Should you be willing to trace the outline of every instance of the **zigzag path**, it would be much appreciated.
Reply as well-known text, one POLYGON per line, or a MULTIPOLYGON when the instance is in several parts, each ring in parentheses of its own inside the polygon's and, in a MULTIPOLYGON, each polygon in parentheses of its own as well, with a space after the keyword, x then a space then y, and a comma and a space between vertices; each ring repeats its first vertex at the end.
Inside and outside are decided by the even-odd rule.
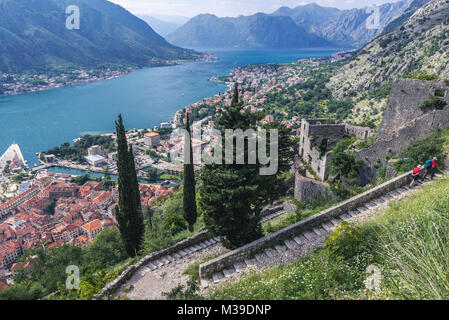
MULTIPOLYGON (((392 191, 363 205, 355 210, 344 213, 341 216, 319 226, 301 233, 279 245, 264 250, 251 259, 246 259, 236 262, 229 268, 213 274, 211 279, 201 279, 201 288, 200 293, 204 294, 222 284, 236 281, 242 277, 255 271, 293 261, 303 256, 317 247, 322 247, 329 233, 333 232, 338 224, 344 221, 354 221, 366 218, 387 207, 389 203, 409 196, 431 181, 418 180, 412 188, 405 186, 392 191)), ((192 264, 230 251, 223 247, 218 237, 179 251, 173 255, 169 255, 149 263, 143 267, 129 280, 117 290, 116 296, 137 300, 147 300, 164 299, 162 293, 168 292, 179 285, 185 285, 190 277, 182 273, 192 264)), ((263 222, 270 220, 286 212, 282 210, 264 218, 263 222)), ((436 174, 437 179, 443 174, 436 174)))

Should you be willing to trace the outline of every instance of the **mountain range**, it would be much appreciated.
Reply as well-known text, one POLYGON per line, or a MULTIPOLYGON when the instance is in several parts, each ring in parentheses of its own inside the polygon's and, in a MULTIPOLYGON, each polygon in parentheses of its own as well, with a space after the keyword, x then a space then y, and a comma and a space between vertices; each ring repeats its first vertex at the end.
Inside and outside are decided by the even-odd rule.
POLYGON ((99 64, 123 64, 139 66, 149 65, 155 61, 179 59, 194 59, 199 53, 174 46, 169 43, 142 20, 136 17, 123 8, 105 0, 0 0, 0 71, 7 72, 19 72, 32 69, 50 69, 54 66, 74 65, 94 67, 99 64), (80 30, 67 30, 66 25, 66 8, 70 5, 77 5, 80 9, 80 30))
POLYGON ((146 22, 150 25, 152 29, 160 35, 164 37, 174 32, 181 27, 184 23, 188 21, 189 19, 183 23, 181 22, 170 21, 162 20, 166 18, 164 18, 160 19, 149 15, 136 15, 140 18, 146 22))
POLYGON ((380 16, 378 29, 367 29, 366 22, 371 14, 366 8, 345 10, 334 8, 322 7, 314 3, 293 8, 282 7, 271 14, 259 13, 249 16, 240 16, 236 18, 226 17, 222 18, 209 14, 204 14, 194 17, 184 25, 165 37, 169 42, 180 46, 192 48, 239 47, 279 47, 283 48, 294 47, 318 47, 326 46, 359 47, 365 44, 381 33, 383 29, 393 20, 402 15, 409 7, 413 0, 404 0, 393 3, 389 3, 379 6, 380 16))
POLYGON ((321 37, 308 33, 304 28, 297 25, 290 17, 284 16, 276 16, 259 13, 251 16, 243 16, 236 18, 220 18, 211 14, 202 14, 193 18, 175 32, 166 37, 169 42, 177 45, 182 43, 183 47, 200 48, 239 47, 271 47, 294 48, 302 48, 332 46, 332 44, 321 37))
POLYGON ((148 23, 153 29, 157 33, 164 37, 174 32, 181 27, 191 19, 183 16, 174 16, 154 14, 149 15, 149 14, 139 14, 136 16, 148 23))

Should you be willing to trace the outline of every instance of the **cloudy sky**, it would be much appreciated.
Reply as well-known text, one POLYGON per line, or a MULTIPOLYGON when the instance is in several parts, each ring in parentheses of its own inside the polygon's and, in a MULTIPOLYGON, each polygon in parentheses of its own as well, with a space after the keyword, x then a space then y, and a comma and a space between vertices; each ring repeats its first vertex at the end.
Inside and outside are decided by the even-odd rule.
POLYGON ((370 6, 376 4, 399 1, 397 0, 108 0, 120 5, 135 14, 146 14, 175 15, 191 17, 201 13, 211 13, 221 17, 224 16, 237 16, 241 14, 246 15, 262 12, 270 13, 282 6, 286 6, 293 7, 309 3, 314 2, 322 6, 338 7, 344 9, 349 8, 370 6))

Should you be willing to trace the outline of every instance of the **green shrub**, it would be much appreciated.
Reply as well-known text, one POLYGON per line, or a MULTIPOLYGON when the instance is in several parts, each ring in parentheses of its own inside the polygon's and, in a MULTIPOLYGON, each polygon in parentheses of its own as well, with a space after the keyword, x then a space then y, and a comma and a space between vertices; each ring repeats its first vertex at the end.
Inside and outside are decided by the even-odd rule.
POLYGON ((168 231, 173 235, 182 231, 186 229, 187 227, 187 223, 182 215, 180 215, 174 212, 169 212, 164 216, 163 221, 163 228, 168 231))
POLYGON ((359 170, 361 166, 362 162, 355 157, 354 152, 349 148, 355 140, 355 138, 345 138, 340 140, 337 144, 332 151, 332 155, 331 160, 329 166, 330 173, 333 175, 339 175, 344 177, 348 177, 355 176, 359 170))
POLYGON ((446 101, 443 100, 435 96, 431 95, 430 95, 428 99, 421 104, 420 103, 419 108, 424 110, 429 109, 436 109, 441 110, 447 105, 446 101))
POLYGON ((187 285, 185 291, 183 285, 179 285, 167 293, 167 292, 162 293, 162 295, 166 297, 168 301, 169 300, 201 300, 204 298, 197 293, 199 290, 199 286, 195 280, 191 279, 187 282, 187 285))
POLYGON ((435 92, 435 96, 438 97, 444 97, 445 95, 445 91, 441 89, 436 89, 435 92))
POLYGON ((327 248, 333 253, 337 255, 345 258, 349 258, 358 254, 364 249, 361 242, 361 233, 359 228, 344 221, 336 228, 336 230, 329 235, 325 242, 327 248))
POLYGON ((409 73, 406 77, 412 79, 425 80, 429 81, 431 80, 435 80, 439 79, 437 75, 433 74, 428 74, 423 71, 421 72, 413 72, 409 73))

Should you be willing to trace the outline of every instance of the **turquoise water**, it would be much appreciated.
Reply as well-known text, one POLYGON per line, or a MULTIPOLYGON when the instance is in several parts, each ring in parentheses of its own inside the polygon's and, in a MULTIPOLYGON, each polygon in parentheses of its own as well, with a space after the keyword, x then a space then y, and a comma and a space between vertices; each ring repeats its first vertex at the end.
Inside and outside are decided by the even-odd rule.
POLYGON ((114 128, 114 121, 121 112, 123 115, 126 128, 148 128, 172 119, 175 111, 204 98, 226 90, 225 85, 206 81, 213 76, 227 75, 236 67, 252 64, 274 62, 280 63, 291 62, 304 58, 328 56, 342 49, 296 49, 290 50, 259 49, 255 50, 209 50, 221 59, 213 62, 186 63, 178 66, 145 69, 111 80, 91 83, 14 96, 0 97, 0 154, 4 152, 11 143, 18 143, 30 166, 37 162, 35 154, 66 142, 70 142, 82 134, 112 132, 114 128))
MULTIPOLYGON (((101 178, 106 176, 106 174, 94 172, 86 171, 79 170, 75 169, 60 167, 52 167, 48 169, 48 171, 57 173, 61 173, 66 174, 75 175, 79 176, 87 174, 92 177, 97 178, 101 178)), ((147 180, 139 179, 139 182, 144 183, 149 183, 156 184, 161 182, 163 180, 155 181, 151 181, 147 180)), ((112 180, 116 180, 119 178, 115 175, 109 175, 109 176, 112 180)))

